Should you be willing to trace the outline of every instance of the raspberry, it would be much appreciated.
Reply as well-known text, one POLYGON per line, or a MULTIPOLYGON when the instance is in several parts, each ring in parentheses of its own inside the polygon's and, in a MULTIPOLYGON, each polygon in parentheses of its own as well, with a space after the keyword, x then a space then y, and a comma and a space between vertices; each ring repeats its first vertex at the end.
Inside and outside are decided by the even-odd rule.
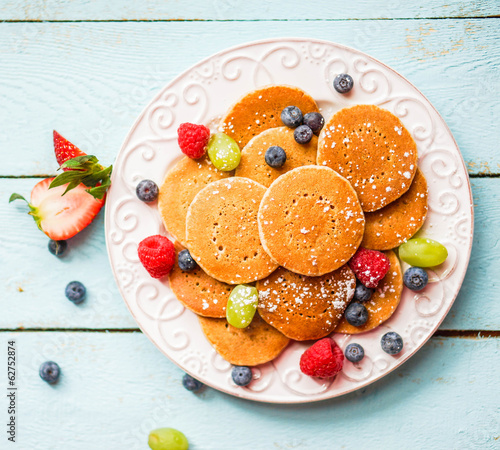
POLYGON ((390 265, 388 257, 379 251, 371 250, 360 247, 356 253, 349 262, 349 265, 355 274, 357 278, 362 284, 368 288, 376 288, 381 279, 385 276, 389 269, 390 265))
POLYGON ((198 159, 205 155, 207 146, 210 136, 210 131, 206 126, 189 123, 182 123, 178 129, 178 143, 183 153, 193 159, 198 159))
POLYGON ((304 352, 300 360, 300 368, 303 373, 309 376, 324 378, 332 377, 342 370, 343 366, 344 358, 343 352, 337 344, 331 338, 325 338, 318 341, 304 352))
POLYGON ((175 262, 175 249, 173 244, 169 239, 164 236, 158 235, 154 235, 146 238, 138 244, 138 257, 144 267, 153 278, 161 278, 170 272, 175 262))

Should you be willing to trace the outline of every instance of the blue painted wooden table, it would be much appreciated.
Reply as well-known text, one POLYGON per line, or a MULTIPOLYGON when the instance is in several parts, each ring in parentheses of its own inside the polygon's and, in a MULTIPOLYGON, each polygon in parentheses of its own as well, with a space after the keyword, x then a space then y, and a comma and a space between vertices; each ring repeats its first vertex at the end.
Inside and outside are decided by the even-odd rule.
MULTIPOLYGON (((186 2, 154 0, 130 1, 3 0, 0 5, 0 208, 1 280, 0 326, 5 372, 2 385, 7 388, 7 341, 16 339, 18 368, 17 444, 9 443, 6 425, 0 435, 0 448, 47 449, 146 449, 147 434, 155 427, 170 426, 185 432, 193 449, 244 449, 475 448, 499 448, 499 381, 500 157, 500 67, 500 3, 496 1, 429 0, 421 2, 360 0, 352 3, 289 0, 285 2, 222 0, 186 2), (181 371, 167 359, 140 332, 117 292, 106 257, 102 216, 70 242, 70 251, 60 260, 47 252, 47 240, 20 206, 6 204, 11 192, 28 193, 38 180, 56 172, 50 135, 55 128, 89 153, 99 154, 104 162, 111 163, 136 116, 161 86, 198 60, 224 48, 247 41, 276 36, 302 36, 332 40, 365 51, 396 69, 423 91, 447 121, 467 162, 474 196, 476 228, 470 267, 456 303, 437 333, 410 361, 382 380, 352 394, 314 405, 286 406, 259 404, 236 399, 207 388, 197 396, 181 388, 181 371), (52 388, 37 376, 41 361, 56 360, 64 372, 60 383, 52 388), (64 298, 64 286, 75 278, 88 286, 88 300, 78 308, 64 298)), ((8 422, 6 399, 1 406, 3 425, 8 422)))

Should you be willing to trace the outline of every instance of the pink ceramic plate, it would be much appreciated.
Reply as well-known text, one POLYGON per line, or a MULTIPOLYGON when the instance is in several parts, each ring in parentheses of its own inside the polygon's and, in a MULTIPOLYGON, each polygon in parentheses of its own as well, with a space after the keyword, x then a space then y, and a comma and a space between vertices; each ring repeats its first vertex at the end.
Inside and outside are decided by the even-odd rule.
POLYGON ((356 390, 386 375, 412 356, 433 334, 451 307, 462 283, 469 260, 473 230, 473 212, 469 181, 463 160, 451 133, 443 120, 427 99, 403 77, 382 63, 363 53, 331 42, 298 38, 282 38, 249 43, 222 51, 198 63, 165 86, 145 109, 131 129, 117 157, 106 207, 106 239, 111 266, 122 296, 141 329, 164 354, 184 370, 211 387, 233 395, 259 401, 282 403, 302 403, 331 398, 356 390), (176 141, 177 126, 183 122, 204 123, 214 127, 220 117, 233 102, 246 92, 267 84, 289 84, 302 88, 316 100, 326 118, 341 108, 357 104, 376 104, 391 111, 400 118, 418 144, 419 164, 429 183, 429 215, 420 234, 437 240, 448 247, 449 258, 438 270, 430 273, 432 282, 421 292, 415 293, 405 289, 400 306, 390 320, 374 330, 354 337, 333 335, 342 349, 352 340, 364 346, 366 356, 358 366, 346 361, 344 370, 332 380, 321 380, 304 376, 299 369, 299 357, 308 345, 294 342, 275 360, 254 370, 254 381, 246 388, 235 386, 230 378, 231 366, 215 352, 204 337, 195 315, 178 302, 166 282, 151 279, 137 259, 137 244, 150 234, 165 233, 156 205, 147 205, 136 199, 135 188, 140 179, 151 179, 160 185, 166 172, 182 157, 176 141), (380 349, 380 337, 389 330, 397 331, 404 339, 404 350, 393 358, 380 349), (353 76, 356 86, 349 95, 343 96, 333 89, 334 75, 345 72, 353 76))

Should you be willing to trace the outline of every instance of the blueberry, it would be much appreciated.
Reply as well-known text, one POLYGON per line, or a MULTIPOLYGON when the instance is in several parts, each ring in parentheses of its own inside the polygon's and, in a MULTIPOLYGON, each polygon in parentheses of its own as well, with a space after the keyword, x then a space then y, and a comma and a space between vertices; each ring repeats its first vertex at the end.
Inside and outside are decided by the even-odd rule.
POLYGON ((423 289, 427 285, 428 281, 428 275, 426 271, 422 268, 418 267, 411 267, 405 271, 403 281, 406 287, 414 291, 419 291, 423 289))
POLYGON ((316 112, 312 112, 304 115, 303 124, 309 126, 313 132, 314 134, 318 134, 321 130, 323 127, 325 122, 324 118, 320 113, 316 112))
POLYGON ((284 149, 278 146, 272 146, 267 149, 265 156, 265 160, 268 165, 273 168, 277 168, 282 167, 285 163, 287 157, 284 149))
POLYGON ((344 314, 346 319, 349 324, 358 327, 363 325, 367 322, 368 318, 368 312, 364 305, 360 303, 354 302, 349 304, 349 305, 346 309, 344 314))
POLYGON ((63 240, 57 240, 59 241, 53 240, 49 240, 48 246, 49 252, 56 256, 62 256, 65 252, 67 248, 67 241, 63 240))
POLYGON ((394 332, 388 332, 382 336, 381 341, 382 350, 391 355, 395 355, 402 351, 403 345, 403 341, 401 337, 398 333, 394 332))
POLYGON ((57 363, 51 361, 47 361, 42 363, 39 369, 39 374, 42 379, 48 383, 52 384, 57 382, 60 376, 60 368, 57 363))
POLYGON ((311 141, 311 140, 313 136, 313 132, 312 130, 309 126, 305 125, 301 125, 295 129, 294 134, 295 141, 300 144, 306 144, 311 141))
POLYGON ((345 357, 351 362, 357 362, 361 361, 364 357, 364 350, 362 346, 356 343, 351 343, 346 347, 345 352, 345 357))
POLYGON ((197 264, 190 254, 189 250, 185 249, 181 251, 180 251, 178 255, 178 265, 181 270, 187 272, 194 270, 196 268, 197 264))
POLYGON ((76 304, 78 304, 84 301, 86 296, 86 289, 84 285, 80 282, 76 281, 72 281, 66 286, 65 293, 66 297, 71 301, 76 304))
POLYGON ((150 180, 143 180, 136 186, 136 194, 139 199, 144 202, 149 203, 154 201, 157 199, 159 191, 158 187, 154 181, 150 180))
POLYGON ((356 280, 356 286, 354 294, 353 301, 361 302, 365 302, 371 299, 374 290, 366 287, 358 280, 356 280))
POLYGON ((247 386, 251 382, 253 374, 250 368, 245 366, 234 366, 231 373, 234 383, 239 386, 247 386))
POLYGON ((203 384, 199 381, 188 374, 187 373, 183 376, 182 380, 182 384, 186 390, 194 392, 200 390, 203 386, 203 384))
POLYGON ((282 110, 281 115, 281 119, 284 125, 288 127, 295 128, 302 124, 303 119, 303 115, 301 111, 298 107, 294 106, 288 106, 282 110))
POLYGON ((353 87, 354 83, 353 79, 350 75, 346 74, 340 74, 335 77, 333 84, 336 91, 340 93, 344 94, 350 91, 353 87))

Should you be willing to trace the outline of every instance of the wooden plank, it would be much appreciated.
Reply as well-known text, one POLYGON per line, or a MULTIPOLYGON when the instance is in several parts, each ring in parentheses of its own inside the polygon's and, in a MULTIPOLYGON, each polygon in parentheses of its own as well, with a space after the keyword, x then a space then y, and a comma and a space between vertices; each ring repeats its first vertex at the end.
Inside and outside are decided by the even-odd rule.
POLYGON ((236 399, 209 388, 196 395, 184 390, 181 383, 182 371, 160 354, 143 334, 103 333, 2 333, 2 342, 16 338, 18 357, 18 445, 22 448, 62 449, 145 449, 149 431, 155 428, 169 426, 184 431, 193 449, 276 448, 310 449, 315 448, 347 449, 366 448, 470 448, 493 449, 497 441, 499 416, 498 401, 499 339, 452 339, 434 338, 401 367, 381 380, 361 390, 337 399, 309 405, 267 405, 236 399), (59 385, 49 386, 38 378, 38 367, 44 360, 55 360, 63 370, 59 385))
POLYGON ((302 1, 294 0, 268 2, 264 0, 257 0, 250 2, 239 0, 181 2, 177 1, 145 0, 139 3, 97 0, 78 1, 44 0, 4 0, 0 8, 0 20, 49 20, 53 21, 72 20, 315 20, 402 18, 484 17, 500 14, 500 8, 497 2, 488 0, 472 1, 461 0, 409 2, 401 0, 392 0, 382 4, 368 0, 360 0, 353 2, 347 7, 337 2, 311 1, 305 5, 302 1))
POLYGON ((260 38, 288 35, 307 36, 335 41, 364 50, 398 70, 423 91, 443 115, 455 136, 472 173, 500 172, 500 153, 496 150, 500 135, 496 120, 500 115, 500 65, 487 63, 500 59, 500 28, 496 19, 486 20, 386 21, 302 22, 300 28, 293 22, 276 22, 271 26, 266 22, 76 23, 0 23, 0 105, 0 122, 9 125, 0 132, 0 150, 3 160, 0 175, 28 175, 54 173, 55 165, 52 153, 51 132, 55 128, 84 149, 98 155, 107 163, 112 162, 128 130, 142 109, 162 86, 188 67, 205 57, 226 47, 260 38))
MULTIPOLYGON (((128 328, 137 326, 125 306, 115 285, 109 265, 105 248, 102 212, 93 224, 70 241, 68 254, 64 258, 58 259, 49 253, 46 246, 48 240, 36 227, 32 219, 26 214, 27 208, 20 202, 8 205, 7 201, 10 194, 15 191, 29 196, 30 189, 39 180, 29 179, 0 179, 0 245, 6 257, 0 258, 0 284, 3 288, 3 301, 0 328, 34 327, 51 328, 128 328), (65 284, 75 279, 87 285, 89 295, 88 302, 76 307, 64 297, 65 284)), ((500 316, 496 314, 500 285, 497 277, 500 258, 500 179, 481 178, 472 180, 472 184, 475 206, 475 235, 471 261, 461 292, 441 328, 452 330, 500 330, 500 316)))

